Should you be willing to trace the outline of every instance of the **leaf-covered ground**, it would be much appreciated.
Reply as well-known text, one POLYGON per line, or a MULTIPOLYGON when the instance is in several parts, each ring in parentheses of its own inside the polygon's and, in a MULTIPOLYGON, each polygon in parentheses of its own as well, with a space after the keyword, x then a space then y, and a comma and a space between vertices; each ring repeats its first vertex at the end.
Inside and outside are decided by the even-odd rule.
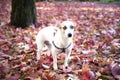
POLYGON ((10 0, 1 0, 0 3, 0 80, 120 80, 120 7, 116 5, 100 4, 96 3, 84 2, 55 2, 51 3, 47 2, 37 2, 36 4, 38 21, 37 22, 38 27, 36 28, 32 27, 32 26, 24 29, 18 28, 14 28, 14 26, 9 25, 10 19, 11 4, 10 0), (58 62, 59 70, 55 71, 53 70, 52 65, 52 57, 47 55, 46 56, 47 50, 44 50, 42 56, 41 60, 37 64, 36 57, 36 51, 35 36, 41 28, 42 28, 49 25, 55 25, 60 22, 68 19, 73 20, 78 25, 75 27, 74 42, 74 47, 70 58, 69 67, 64 68, 63 66, 65 53, 64 55, 64 53, 58 55, 58 62))

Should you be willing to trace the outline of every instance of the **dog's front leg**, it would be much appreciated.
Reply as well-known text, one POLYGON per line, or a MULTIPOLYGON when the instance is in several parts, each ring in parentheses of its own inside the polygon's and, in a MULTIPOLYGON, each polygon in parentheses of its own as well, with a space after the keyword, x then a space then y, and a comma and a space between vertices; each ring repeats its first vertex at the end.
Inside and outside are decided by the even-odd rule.
POLYGON ((68 66, 68 62, 71 54, 71 50, 67 50, 67 52, 64 63, 64 66, 68 66))
POLYGON ((54 70, 58 70, 57 61, 57 55, 55 50, 52 51, 53 61, 53 66, 54 70))
POLYGON ((38 51, 36 57, 37 60, 40 60, 40 55, 41 57, 40 52, 41 51, 38 51))

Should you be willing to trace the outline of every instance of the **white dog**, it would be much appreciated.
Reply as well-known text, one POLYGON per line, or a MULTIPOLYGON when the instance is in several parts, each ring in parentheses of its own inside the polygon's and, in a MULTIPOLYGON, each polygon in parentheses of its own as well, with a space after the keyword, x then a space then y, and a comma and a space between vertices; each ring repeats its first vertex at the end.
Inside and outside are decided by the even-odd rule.
POLYGON ((57 70, 58 69, 57 62, 57 54, 60 53, 65 52, 66 54, 64 65, 64 66, 68 66, 68 60, 70 56, 73 45, 73 36, 74 28, 75 24, 71 21, 64 21, 57 27, 51 26, 44 28, 43 29, 39 31, 38 35, 36 36, 37 52, 37 60, 41 59, 40 58, 41 51, 45 44, 46 46, 47 44, 48 49, 52 52, 53 62, 53 66, 54 70, 57 70))

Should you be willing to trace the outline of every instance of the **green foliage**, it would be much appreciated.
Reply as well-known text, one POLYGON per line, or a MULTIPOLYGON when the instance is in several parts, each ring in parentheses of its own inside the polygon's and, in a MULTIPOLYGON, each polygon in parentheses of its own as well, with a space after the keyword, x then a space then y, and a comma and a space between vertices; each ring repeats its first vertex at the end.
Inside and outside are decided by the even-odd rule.
POLYGON ((100 0, 100 2, 105 3, 113 3, 115 1, 113 0, 100 0))

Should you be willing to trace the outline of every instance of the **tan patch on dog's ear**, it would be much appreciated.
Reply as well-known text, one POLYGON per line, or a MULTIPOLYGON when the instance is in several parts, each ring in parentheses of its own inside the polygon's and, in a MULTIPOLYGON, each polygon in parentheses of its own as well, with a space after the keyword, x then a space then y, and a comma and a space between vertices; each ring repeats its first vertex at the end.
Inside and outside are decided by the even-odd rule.
POLYGON ((74 27, 78 25, 74 22, 72 23, 74 23, 74 27))
POLYGON ((61 24, 59 24, 59 29, 62 30, 63 25, 61 24))

